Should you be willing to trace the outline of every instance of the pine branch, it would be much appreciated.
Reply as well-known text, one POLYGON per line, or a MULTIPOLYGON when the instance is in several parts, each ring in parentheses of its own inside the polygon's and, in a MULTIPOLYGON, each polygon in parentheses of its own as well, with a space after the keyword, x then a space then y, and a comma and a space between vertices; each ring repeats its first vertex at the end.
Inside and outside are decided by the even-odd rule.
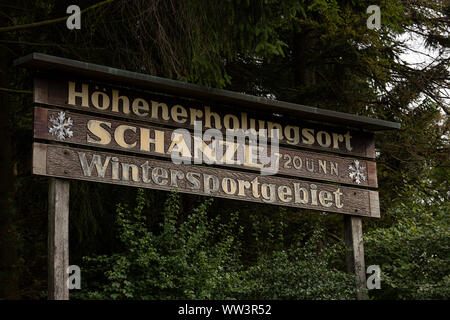
POLYGON ((32 91, 30 90, 22 90, 12 89, 0 87, 0 91, 3 91, 11 93, 28 94, 32 94, 32 91))
MULTIPOLYGON (((43 21, 26 24, 12 26, 4 27, 0 27, 0 32, 8 32, 23 29, 31 28, 57 23, 68 19, 67 15, 63 17, 57 18, 43 21)), ((95 4, 85 9, 81 10, 80 14, 99 7, 112 2, 115 0, 105 0, 105 1, 95 4)))

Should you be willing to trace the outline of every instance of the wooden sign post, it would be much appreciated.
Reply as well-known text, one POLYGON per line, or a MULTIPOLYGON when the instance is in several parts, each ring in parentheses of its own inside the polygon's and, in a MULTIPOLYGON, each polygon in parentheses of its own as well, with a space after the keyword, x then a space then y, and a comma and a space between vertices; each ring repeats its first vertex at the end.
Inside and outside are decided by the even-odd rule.
POLYGON ((35 53, 17 60, 15 64, 36 69, 34 88, 34 119, 33 174, 50 177, 49 188, 49 229, 48 242, 49 270, 48 299, 69 300, 67 269, 69 265, 69 180, 80 180, 178 192, 343 214, 345 223, 345 241, 348 249, 347 260, 348 271, 354 273, 358 290, 358 299, 365 299, 365 268, 361 217, 380 218, 376 171, 374 131, 400 128, 399 124, 391 122, 277 101, 221 90, 211 89, 176 81, 35 53), (260 144, 255 147, 248 142, 255 139, 260 144), (271 157, 254 157, 255 153, 271 157), (243 138, 235 137, 238 132, 243 138))
POLYGON ((347 249, 346 260, 347 272, 355 274, 356 287, 358 300, 362 300, 367 299, 366 288, 366 272, 364 256, 364 250, 362 230, 362 221, 361 217, 351 216, 344 216, 345 244, 347 249))
POLYGON ((48 230, 48 298, 51 300, 69 300, 69 290, 67 284, 68 275, 67 270, 69 266, 69 194, 70 184, 68 180, 56 178, 50 178, 49 182, 48 221, 49 219, 48 230))

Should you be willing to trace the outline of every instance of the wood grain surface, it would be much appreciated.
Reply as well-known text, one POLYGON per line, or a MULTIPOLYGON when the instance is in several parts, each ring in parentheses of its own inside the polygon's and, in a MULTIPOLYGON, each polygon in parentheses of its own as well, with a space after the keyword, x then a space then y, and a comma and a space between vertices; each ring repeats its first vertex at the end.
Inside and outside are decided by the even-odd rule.
POLYGON ((262 176, 258 174, 235 171, 200 165, 177 165, 171 162, 144 157, 137 157, 121 155, 115 153, 78 149, 60 145, 50 145, 33 143, 33 173, 48 176, 154 189, 163 190, 175 190, 179 192, 285 206, 316 210, 324 212, 334 212, 359 216, 380 217, 380 213, 378 201, 378 192, 330 184, 317 183, 272 176, 262 176))
MULTIPOLYGON (((71 129, 73 133, 73 137, 67 137, 62 141, 55 135, 49 134, 49 128, 52 124, 49 119, 56 118, 61 110, 36 107, 34 118, 34 138, 113 150, 117 150, 130 153, 146 154, 170 159, 172 153, 168 151, 173 141, 174 129, 159 127, 95 116, 64 110, 66 118, 70 118, 73 122, 71 129), (105 144, 100 144, 98 139, 89 129, 88 123, 102 123, 102 130, 108 133, 109 142, 105 144), (155 137, 155 131, 161 132, 161 145, 158 149, 154 142, 143 147, 141 136, 143 131, 148 132, 148 137, 155 137), (130 127, 124 133, 124 140, 127 144, 125 148, 116 142, 115 135, 116 129, 122 126, 130 127)), ((307 151, 294 148, 280 147, 273 163, 276 170, 276 174, 294 177, 298 177, 358 186, 376 188, 377 184, 376 163, 373 161, 307 151), (355 161, 359 161, 359 165, 362 169, 365 179, 358 182, 349 176, 350 171, 349 166, 355 166, 355 161)), ((260 172, 262 167, 269 167, 269 164, 262 165, 258 160, 259 166, 252 165, 249 161, 243 161, 239 164, 228 164, 223 159, 218 165, 233 168, 237 168, 260 172)), ((271 150, 270 145, 262 152, 270 156, 271 150)), ((194 144, 191 133, 189 137, 191 149, 193 149, 194 144)), ((237 159, 238 152, 234 151, 233 161, 237 159)), ((229 147, 223 146, 223 155, 229 147)), ((194 153, 190 152, 192 162, 194 153)))
MULTIPOLYGON (((374 134, 356 129, 350 129, 343 126, 332 126, 315 122, 310 122, 309 119, 292 117, 289 113, 283 114, 278 114, 248 110, 244 107, 237 105, 222 105, 205 100, 201 101, 172 96, 126 89, 98 82, 93 82, 88 79, 64 78, 56 78, 40 75, 34 80, 34 102, 53 106, 61 107, 128 119, 159 124, 179 128, 193 128, 188 115, 186 123, 175 122, 170 116, 167 120, 161 117, 139 116, 139 112, 144 113, 141 109, 137 114, 133 112, 132 103, 137 98, 147 101, 150 105, 153 101, 166 104, 170 108, 181 105, 188 113, 192 110, 204 111, 205 105, 223 121, 228 114, 228 120, 234 116, 242 120, 242 113, 246 114, 247 122, 252 118, 258 126, 259 120, 279 124, 284 128, 297 127, 301 130, 308 129, 315 133, 322 132, 332 132, 343 137, 347 133, 351 135, 351 151, 344 147, 334 148, 333 144, 325 147, 316 141, 310 143, 301 139, 293 144, 283 135, 280 140, 280 144, 322 151, 356 156, 374 159, 375 153, 374 134), (68 85, 69 81, 75 82, 75 88, 78 92, 82 92, 82 84, 88 85, 89 98, 86 106, 82 106, 80 96, 74 100, 74 104, 70 104, 68 100, 68 85), (117 90, 119 96, 126 96, 129 100, 130 113, 124 114, 120 106, 117 107, 118 112, 112 111, 112 90, 117 90), (110 107, 102 109, 101 97, 104 93, 109 96, 110 107), (93 105, 92 93, 97 92, 96 99, 97 107, 93 105)), ((169 110, 169 116, 173 115, 169 110)), ((211 124, 216 123, 212 119, 211 124)))

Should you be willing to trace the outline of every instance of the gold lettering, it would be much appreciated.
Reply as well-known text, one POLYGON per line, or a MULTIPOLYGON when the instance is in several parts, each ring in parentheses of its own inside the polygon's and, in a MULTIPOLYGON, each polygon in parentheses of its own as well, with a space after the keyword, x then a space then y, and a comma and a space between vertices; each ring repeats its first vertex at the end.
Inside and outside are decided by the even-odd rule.
MULTIPOLYGON (((206 163, 216 163, 219 161, 216 159, 216 155, 218 151, 218 144, 214 141, 212 142, 208 145, 205 141, 201 140, 202 146, 201 151, 204 159, 206 163)), ((196 148, 197 154, 196 156, 198 156, 198 151, 196 148)), ((202 157, 198 157, 199 159, 202 157)))
POLYGON ((184 174, 182 171, 170 169, 170 186, 173 187, 178 187, 178 180, 180 180, 184 178, 184 174))
POLYGON ((139 174, 139 170, 137 166, 138 165, 133 164, 123 163, 121 163, 122 167, 122 180, 127 181, 131 180, 129 178, 130 169, 131 169, 132 175, 132 179, 134 182, 138 182, 140 181, 139 174))
POLYGON ((85 107, 89 107, 89 93, 88 84, 82 84, 82 91, 80 92, 76 91, 75 88, 75 82, 68 81, 68 104, 72 105, 76 105, 76 97, 80 97, 82 100, 81 106, 85 107))
POLYGON ((340 188, 339 188, 334 192, 335 198, 335 203, 337 208, 342 208, 343 206, 343 204, 341 202, 341 198, 340 198, 343 194, 340 190, 340 188))
POLYGON ((155 146, 154 151, 161 154, 164 154, 164 132, 159 130, 152 130, 154 134, 154 138, 150 138, 150 129, 146 128, 140 128, 140 150, 149 152, 150 150, 150 144, 153 144, 155 146))
POLYGON ((261 191, 262 199, 264 202, 273 203, 275 200, 275 189, 276 185, 274 184, 269 184, 263 183, 261 186, 261 191), (270 193, 269 191, 270 189, 270 193))
POLYGON ((178 123, 185 123, 187 120, 187 112, 185 108, 183 106, 179 105, 174 105, 171 109, 171 116, 174 121, 178 123))
POLYGON ((310 186, 311 196, 311 204, 314 205, 318 205, 317 198, 317 186, 315 184, 311 184, 310 186))
POLYGON ((311 159, 306 158, 306 167, 308 171, 313 172, 314 172, 314 161, 311 159))
POLYGON ((133 101, 132 106, 132 107, 134 114, 138 115, 136 116, 144 117, 148 115, 149 107, 148 103, 144 99, 138 98, 137 98, 133 101), (142 113, 141 110, 146 111, 142 113))
POLYGON ((190 108, 190 125, 194 125, 197 118, 202 118, 203 116, 203 111, 198 109, 192 108, 190 108))
MULTIPOLYGON (((258 120, 258 135, 261 137, 268 137, 267 132, 264 131, 265 127, 265 120, 258 120)), ((254 127, 254 124, 253 125, 254 127)))
POLYGON ((325 175, 326 173, 327 175, 327 170, 326 165, 327 161, 325 160, 323 161, 319 159, 318 162, 319 160, 319 173, 321 169, 325 175))
POLYGON ((295 145, 299 143, 300 141, 300 130, 298 126, 289 126, 289 125, 285 127, 284 134, 287 140, 287 143, 290 144, 295 145))
POLYGON ((331 138, 329 134, 327 132, 323 131, 319 131, 317 134, 317 141, 321 147, 323 147, 328 148, 331 144, 331 138), (325 137, 325 142, 323 141, 323 137, 325 137))
POLYGON ((241 129, 242 129, 245 134, 247 130, 247 113, 243 112, 241 114, 241 129))
POLYGON ((239 190, 238 195, 241 196, 246 196, 245 192, 245 188, 246 189, 250 188, 251 185, 249 181, 242 180, 238 180, 238 188, 239 190))
POLYGON ((235 194, 237 189, 237 185, 235 180, 230 178, 225 178, 223 179, 222 180, 222 188, 225 193, 229 195, 233 195, 235 194))
POLYGON ((152 171, 152 180, 155 184, 163 186, 168 184, 168 179, 167 181, 168 175, 167 169, 159 167, 155 167, 152 171))
POLYGON ((232 141, 228 141, 220 140, 219 143, 221 145, 225 145, 226 147, 225 151, 223 154, 222 158, 219 163, 232 164, 241 164, 236 161, 235 162, 234 156, 237 150, 238 146, 238 144, 232 141))
POLYGON ((161 109, 161 118, 166 121, 170 119, 169 117, 168 108, 166 104, 164 103, 159 103, 155 101, 151 101, 152 105, 151 118, 155 119, 159 119, 159 115, 158 110, 161 109))
POLYGON ((307 204, 309 200, 309 196, 308 192, 306 188, 300 187, 300 184, 298 183, 294 183, 294 191, 295 203, 307 204), (303 196, 300 195, 301 192, 303 196))
POLYGON ((110 104, 110 99, 108 95, 106 93, 98 91, 96 91, 92 94, 91 99, 92 103, 94 107, 100 110, 105 110, 109 108, 110 104), (99 100, 100 96, 102 97, 101 100, 101 105, 99 100))
POLYGON ((90 143, 98 144, 103 145, 108 145, 111 141, 111 136, 110 132, 101 126, 103 124, 110 128, 111 128, 111 123, 103 121, 95 120, 89 120, 87 123, 87 128, 89 132, 87 133, 87 142, 90 143), (96 138, 101 139, 99 140, 93 139, 89 134, 90 131, 96 138))
POLYGON ((119 171, 119 161, 117 157, 112 157, 111 160, 112 166, 111 175, 113 180, 120 180, 119 171))
POLYGON ((195 190, 199 190, 200 188, 200 180, 201 176, 199 173, 187 172, 186 177, 186 179, 193 185, 191 186, 187 186, 191 189, 195 190))
POLYGON ((239 119, 235 116, 231 114, 226 114, 224 117, 224 127, 227 129, 234 130, 238 130, 240 127, 239 123, 239 119), (233 125, 230 125, 230 120, 232 120, 233 125))
POLYGON ((273 123, 269 121, 267 123, 268 129, 267 127, 268 132, 268 136, 271 138, 277 138, 281 140, 283 139, 283 135, 282 126, 278 123, 273 123))
POLYGON ((327 207, 333 206, 332 205, 332 203, 333 197, 331 193, 332 192, 330 192, 323 190, 319 192, 319 200, 322 206, 327 207))
POLYGON ((130 130, 136 133, 136 127, 125 125, 120 125, 115 129, 114 138, 117 144, 123 148, 128 149, 130 149, 136 147, 137 143, 138 142, 135 142, 131 144, 126 143, 125 140, 125 131, 130 130))
POLYGON ((181 157, 184 158, 190 159, 192 157, 191 154, 190 149, 186 143, 182 134, 173 132, 175 133, 172 133, 172 140, 171 144, 168 149, 167 153, 177 153, 181 154, 181 157))
POLYGON ((256 130, 256 123, 255 125, 256 120, 251 118, 249 120, 249 128, 248 130, 250 134, 256 135, 259 133, 256 130))
POLYGON ((207 128, 215 128, 219 130, 222 129, 221 121, 220 117, 217 113, 213 112, 210 111, 210 107, 208 106, 206 106, 204 107, 205 111, 205 127, 207 128), (214 118, 214 127, 211 124, 211 117, 214 118))
POLYGON ((248 167, 262 168, 264 164, 260 163, 257 163, 258 157, 258 148, 262 148, 252 144, 250 145, 245 144, 244 147, 245 155, 244 153, 245 158, 244 165, 248 167))
POLYGON ((303 135, 302 142, 305 144, 314 144, 315 140, 314 135, 314 129, 311 129, 305 128, 303 129, 302 130, 302 137, 303 135))
POLYGON ((332 133, 333 139, 333 148, 335 149, 339 149, 339 142, 343 142, 344 141, 344 137, 340 134, 332 133))
POLYGON ((259 184, 257 176, 252 182, 251 180, 252 189, 252 193, 255 198, 259 198, 260 197, 258 189, 259 184))
POLYGON ((100 155, 93 154, 90 164, 87 163, 86 154, 83 152, 78 152, 80 163, 81 164, 84 176, 90 176, 92 175, 92 171, 95 165, 98 177, 104 178, 105 176, 106 170, 109 164, 110 158, 108 155, 105 159, 105 161, 102 165, 102 163, 100 155))
POLYGON ((219 187, 219 181, 217 177, 213 175, 205 174, 203 176, 204 192, 207 194, 209 194, 217 192, 219 187), (212 188, 211 185, 210 180, 211 182, 212 180, 212 188))
POLYGON ((142 181, 145 183, 150 183, 151 181, 151 179, 149 177, 149 171, 150 167, 147 160, 146 162, 145 162, 145 163, 141 165, 142 171, 142 181))
POLYGON ((338 163, 336 162, 332 163, 334 162, 330 162, 330 166, 331 174, 336 174, 334 175, 339 176, 338 169, 338 163))
POLYGON ((351 146, 350 138, 351 140, 352 136, 350 134, 349 130, 344 136, 345 138, 346 147, 348 151, 352 151, 354 149, 351 146))
POLYGON ((120 91, 112 89, 112 112, 119 112, 119 102, 122 102, 122 112, 125 114, 129 114, 130 112, 129 104, 129 100, 127 96, 119 96, 119 92, 120 91))
POLYGON ((282 202, 288 202, 292 201, 292 190, 290 187, 286 186, 279 186, 278 189, 278 196, 282 202))

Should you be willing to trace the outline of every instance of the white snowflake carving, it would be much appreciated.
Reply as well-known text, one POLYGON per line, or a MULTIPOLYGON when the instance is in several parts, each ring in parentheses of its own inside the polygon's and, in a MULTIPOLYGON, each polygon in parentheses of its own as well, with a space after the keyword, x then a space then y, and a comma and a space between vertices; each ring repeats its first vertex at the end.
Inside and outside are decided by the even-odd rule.
POLYGON ((70 138, 73 136, 73 132, 71 129, 72 124, 73 126, 73 121, 69 116, 66 120, 66 117, 65 112, 61 111, 56 118, 53 114, 49 120, 52 124, 53 125, 49 127, 49 133, 53 135, 56 135, 59 140, 65 140, 66 137, 70 138))
POLYGON ((361 181, 366 181, 366 177, 365 172, 366 168, 360 164, 359 160, 354 160, 354 162, 350 165, 349 166, 349 177, 358 184, 360 184, 363 182, 361 181))

